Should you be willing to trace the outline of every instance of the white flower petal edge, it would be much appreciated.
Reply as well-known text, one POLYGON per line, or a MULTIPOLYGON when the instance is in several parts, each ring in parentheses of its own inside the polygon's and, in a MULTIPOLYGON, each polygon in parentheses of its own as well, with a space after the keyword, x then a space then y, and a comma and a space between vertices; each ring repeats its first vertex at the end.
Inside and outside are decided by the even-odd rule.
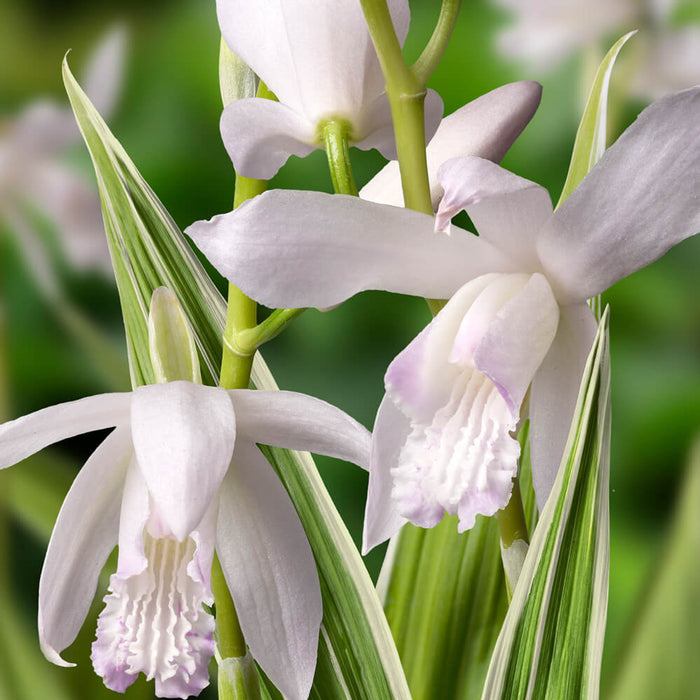
MULTIPOLYGON (((277 130, 277 137, 272 139, 272 122, 265 126, 265 139, 260 139, 260 128, 255 122, 256 108, 232 108, 237 129, 226 129, 224 139, 237 171, 248 177, 262 177, 258 173, 274 174, 286 148, 298 153, 304 144, 313 148, 320 146, 318 129, 323 120, 331 118, 344 120, 350 126, 352 142, 365 148, 376 147, 388 157, 395 156, 395 146, 389 111, 382 104, 384 80, 361 7, 355 0, 339 0, 333 3, 318 3, 311 0, 268 0, 252 3, 241 0, 217 0, 217 13, 223 36, 230 49, 247 63, 295 117, 288 116, 277 130), (246 146, 251 131, 257 138, 246 146)), ((408 29, 409 9, 407 0, 389 0, 389 8, 401 43, 408 29)), ((249 102, 261 102, 257 97, 249 102)))
POLYGON ((649 106, 609 149, 567 200, 559 207, 538 238, 537 252, 559 298, 572 303, 597 295, 619 280, 656 260, 676 244, 700 231, 700 208, 697 203, 700 174, 700 150, 694 145, 700 143, 700 87, 666 96, 649 106))
MULTIPOLYGON (((502 86, 474 100, 442 119, 426 150, 428 169, 433 205, 436 209, 444 191, 437 179, 437 171, 442 164, 452 158, 471 155, 499 162, 533 116, 541 99, 542 88, 540 84, 532 81, 521 81, 502 86)), ((400 207, 404 205, 398 161, 391 161, 361 189, 360 197, 367 200, 400 207)))
POLYGON ((236 447, 233 467, 222 483, 217 541, 217 551, 237 610, 244 635, 254 657, 281 692, 291 700, 305 700, 308 696, 315 671, 319 628, 322 616, 322 603, 319 584, 313 556, 302 526, 287 494, 271 467, 254 444, 241 440, 236 447), (258 513, 266 513, 264 520, 258 513))
POLYGON ((229 391, 238 419, 238 437, 252 442, 308 451, 352 462, 365 469, 369 468, 368 458, 370 450, 371 438, 369 431, 341 410, 324 401, 297 392, 252 390, 239 389, 229 391), (318 425, 323 425, 323 431, 319 431, 318 425))
POLYGON ((0 468, 9 467, 55 442, 87 432, 111 427, 128 422, 131 400, 131 393, 113 393, 93 396, 49 407, 0 425, 0 468))
POLYGON ((59 654, 73 642, 86 616, 95 593, 100 572, 117 541, 122 492, 132 448, 128 429, 122 426, 109 435, 88 460, 74 481, 64 501, 52 533, 40 579, 38 625, 41 648, 46 657, 55 664, 69 666, 59 654))
POLYGON ((451 236, 434 231, 434 219, 427 215, 405 209, 367 202, 355 197, 309 192, 273 190, 248 201, 232 212, 193 224, 186 231, 219 272, 256 300, 270 307, 328 307, 339 303, 353 294, 366 289, 381 289, 436 298, 449 298, 470 277, 492 271, 512 271, 513 263, 488 242, 459 229, 454 229, 451 236))

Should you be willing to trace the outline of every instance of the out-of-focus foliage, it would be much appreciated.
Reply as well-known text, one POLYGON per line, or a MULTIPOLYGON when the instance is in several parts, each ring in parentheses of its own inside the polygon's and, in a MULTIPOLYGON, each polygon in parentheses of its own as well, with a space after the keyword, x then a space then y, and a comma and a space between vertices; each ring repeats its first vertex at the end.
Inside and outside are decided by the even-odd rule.
MULTIPOLYGON (((219 36, 213 1, 177 0, 144 3, 123 0, 89 3, 79 0, 3 0, 0 13, 0 121, 40 94, 64 100, 59 63, 68 48, 77 65, 86 58, 97 37, 114 21, 125 21, 132 36, 124 96, 110 126, 180 228, 231 208, 233 172, 217 131, 221 108, 218 81, 219 36)), ((700 263, 700 239, 690 239, 660 261, 616 285, 603 299, 611 305, 612 433, 611 486, 611 570, 609 620, 604 661, 604 677, 615 668, 648 574, 655 568, 688 448, 700 421, 700 313, 698 309, 697 270, 700 263)), ((423 300, 367 292, 329 313, 308 311, 266 349, 266 357, 281 387, 307 392, 335 403, 370 427, 383 392, 382 376, 389 362, 430 318, 423 300)), ((508 22, 504 12, 482 0, 464 3, 454 36, 429 86, 441 92, 448 112, 498 85, 524 77, 544 83, 542 107, 503 162, 507 168, 547 186, 555 199, 562 189, 589 79, 581 56, 572 55, 544 76, 500 58, 494 50, 494 33, 508 22)), ((89 365, 34 287, 15 244, 0 229, 0 293, 4 307, 10 416, 17 416, 56 402, 106 390, 105 383, 89 365)), ((6 526, 10 559, 9 584, 18 614, 33 636, 39 573, 46 543, 22 518, 13 517, 6 526)), ((73 273, 63 261, 61 273, 72 301, 116 340, 123 338, 116 290, 95 275, 73 273)), ((343 516, 359 542, 366 485, 364 472, 337 469, 320 460, 321 471, 343 516)), ((317 153, 304 160, 291 158, 271 186, 331 189, 323 153, 317 153)), ((415 1, 406 52, 414 59, 430 33, 440 4, 415 1)), ((90 436, 58 446, 63 459, 77 468, 102 436, 90 436)), ((90 676, 89 641, 94 629, 87 622, 88 639, 68 657, 79 660, 78 670, 50 669, 71 680, 90 676)), ((363 185, 383 162, 377 152, 352 152, 358 185, 363 185)), ((88 178, 94 177, 86 150, 78 145, 67 156, 68 163, 88 178)), ((619 126, 628 124, 644 104, 626 101, 615 109, 619 126)), ((376 575, 382 550, 365 559, 376 575)), ((0 474, 0 490, 6 488, 13 474, 0 474)), ((79 684, 69 680, 76 699, 82 697, 79 684)), ((632 37, 625 51, 643 37, 632 37)))

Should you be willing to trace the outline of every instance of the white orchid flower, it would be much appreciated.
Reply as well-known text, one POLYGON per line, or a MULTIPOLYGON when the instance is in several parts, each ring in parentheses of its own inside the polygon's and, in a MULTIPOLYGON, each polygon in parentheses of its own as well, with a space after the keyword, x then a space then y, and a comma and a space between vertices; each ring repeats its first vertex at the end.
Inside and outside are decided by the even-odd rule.
MULTIPOLYGON (((384 90, 384 78, 358 0, 336 0, 332 3, 307 0, 217 0, 217 12, 223 38, 230 49, 246 63, 278 98, 279 102, 257 98, 236 100, 225 108, 221 121, 222 138, 237 172, 247 177, 270 179, 291 155, 305 156, 322 145, 321 129, 325 120, 343 120, 349 129, 351 143, 361 149, 377 148, 386 158, 395 158, 396 154, 390 108, 384 90)), ((410 16, 408 0, 389 0, 388 4, 398 38, 402 44, 408 30, 410 16)), ((442 101, 434 91, 428 91, 426 102, 426 130, 431 137, 442 115, 442 101)))
MULTIPOLYGON (((112 268, 103 228, 99 198, 94 187, 73 170, 60 162, 60 155, 81 138, 70 107, 45 100, 40 100, 29 105, 14 119, 0 123, 0 218, 5 219, 10 230, 14 232, 38 281, 49 291, 53 291, 52 274, 46 256, 32 220, 32 215, 37 213, 46 218, 60 234, 69 262, 78 269, 96 268, 112 277, 112 268)), ((126 36, 124 29, 119 27, 110 31, 95 50, 86 69, 84 82, 87 93, 101 114, 108 115, 113 111, 120 93, 125 58, 126 36)))
POLYGON ((192 226, 189 233, 218 270, 256 300, 273 307, 331 306, 366 288, 451 299, 439 315, 394 361, 386 374, 386 394, 375 422, 364 538, 365 551, 393 534, 407 519, 425 527, 438 521, 445 511, 459 514, 462 529, 471 526, 475 513, 492 514, 507 504, 517 467, 518 447, 512 433, 519 421, 521 405, 529 386, 533 477, 540 508, 548 496, 561 459, 584 363, 597 325, 585 301, 661 256, 671 247, 700 229, 700 87, 663 98, 644 111, 554 214, 547 190, 480 158, 456 159, 444 165, 439 178, 446 192, 436 219, 419 213, 342 196, 280 191, 265 193, 230 214, 192 226), (453 227, 448 235, 440 230, 460 208, 466 208, 480 236, 453 227))
POLYGON ((141 672, 155 679, 158 697, 185 697, 198 694, 208 683, 207 665, 214 650, 214 620, 201 605, 211 605, 210 572, 216 548, 251 654, 287 698, 306 699, 314 674, 322 601, 313 556, 301 524, 282 484, 255 444, 260 443, 310 450, 366 465, 369 457, 370 433, 342 412, 317 399, 290 392, 227 390, 182 381, 141 387, 130 393, 104 394, 47 408, 0 426, 0 468, 10 466, 50 444, 81 433, 116 426, 81 469, 62 505, 48 548, 39 588, 39 633, 42 650, 52 663, 68 666, 59 654, 73 642, 88 612, 102 567, 115 545, 119 544, 119 560, 100 618, 92 656, 95 669, 110 689, 123 692, 141 672))
POLYGON ((673 13, 678 0, 495 0, 501 6, 511 14, 513 21, 498 35, 498 47, 503 55, 509 58, 525 60, 532 70, 543 71, 553 67, 575 51, 596 45, 610 37, 634 29, 642 30, 635 41, 636 48, 635 63, 631 77, 630 93, 645 99, 656 99, 670 92, 700 84, 700 27, 697 23, 679 28, 673 23, 673 13))

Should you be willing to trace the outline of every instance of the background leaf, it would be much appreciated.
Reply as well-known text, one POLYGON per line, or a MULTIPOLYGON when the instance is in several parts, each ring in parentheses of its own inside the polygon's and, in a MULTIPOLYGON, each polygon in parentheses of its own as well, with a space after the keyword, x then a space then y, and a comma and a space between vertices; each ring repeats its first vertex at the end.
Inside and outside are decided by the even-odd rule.
POLYGON ((675 520, 668 535, 659 565, 654 569, 645 599, 637 611, 628 634, 628 642, 624 653, 618 662, 616 680, 608 697, 612 700, 685 700, 696 696, 698 691, 698 672, 697 665, 700 653, 700 507, 700 438, 694 446, 684 481, 681 486, 675 520))

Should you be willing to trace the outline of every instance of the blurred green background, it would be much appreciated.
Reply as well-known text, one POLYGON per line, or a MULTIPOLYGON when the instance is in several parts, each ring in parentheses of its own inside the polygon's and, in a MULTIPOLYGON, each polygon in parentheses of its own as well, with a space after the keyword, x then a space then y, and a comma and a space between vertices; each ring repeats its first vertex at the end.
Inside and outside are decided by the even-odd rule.
MULTIPOLYGON (((219 37, 213 1, 191 0, 104 0, 100 3, 42 0, 5 0, 0 6, 0 121, 40 94, 64 101, 59 64, 67 48, 76 75, 100 36, 116 21, 127 25, 130 41, 124 93, 110 126, 181 228, 230 209, 233 192, 233 170, 219 138, 218 121, 221 110, 217 74, 219 37)), ((611 555, 609 621, 603 677, 609 679, 648 582, 663 553, 663 542, 693 437, 700 431, 700 325, 699 292, 700 236, 678 246, 656 264, 617 284, 603 299, 612 306, 611 327, 613 426, 611 481, 611 555)), ((430 318, 424 301, 368 291, 329 313, 309 311, 264 351, 281 388, 307 392, 337 404, 370 428, 383 391, 382 376, 388 363, 430 318)), ((466 2, 446 56, 430 83, 444 98, 447 113, 502 83, 522 78, 538 80, 545 86, 541 109, 503 162, 506 167, 549 188, 555 201, 563 184, 582 104, 582 60, 574 55, 545 76, 529 73, 520 65, 500 59, 493 50, 494 32, 508 21, 504 13, 482 1, 466 2)), ((5 346, 10 416, 15 417, 51 404, 118 387, 128 388, 127 376, 105 381, 38 292, 11 236, 0 235, 0 291, 5 307, 5 346)), ((6 506, 1 517, 9 520, 9 538, 0 544, 10 563, 4 575, 12 596, 6 601, 33 625, 40 568, 46 543, 26 519, 8 516, 6 506)), ((61 276, 75 304, 122 348, 118 299, 114 287, 96 274, 76 274, 59 258, 61 276)), ((354 537, 359 541, 367 475, 351 466, 319 459, 323 476, 354 537)), ((331 190, 323 153, 317 152, 303 161, 293 157, 271 186, 331 190)), ((415 58, 428 37, 440 5, 437 1, 412 2, 413 19, 406 52, 415 58)), ((71 474, 101 438, 100 434, 68 441, 51 453, 60 474, 71 474)), ((364 184, 383 162, 378 153, 352 152, 358 185, 364 184)), ((92 177, 88 154, 80 144, 66 156, 77 169, 92 177)), ((96 697, 97 690, 64 680, 70 697, 96 697)), ((644 104, 626 102, 619 123, 629 124, 644 104)), ((86 645, 67 655, 90 672, 86 645)), ((383 549, 366 558, 373 576, 377 574, 383 549)), ((11 494, 11 474, 1 475, 0 488, 11 494)), ((88 644, 95 630, 88 622, 85 638, 88 644)), ((59 672, 62 677, 84 678, 69 670, 59 672)), ((57 502, 48 497, 47 514, 57 502)))

